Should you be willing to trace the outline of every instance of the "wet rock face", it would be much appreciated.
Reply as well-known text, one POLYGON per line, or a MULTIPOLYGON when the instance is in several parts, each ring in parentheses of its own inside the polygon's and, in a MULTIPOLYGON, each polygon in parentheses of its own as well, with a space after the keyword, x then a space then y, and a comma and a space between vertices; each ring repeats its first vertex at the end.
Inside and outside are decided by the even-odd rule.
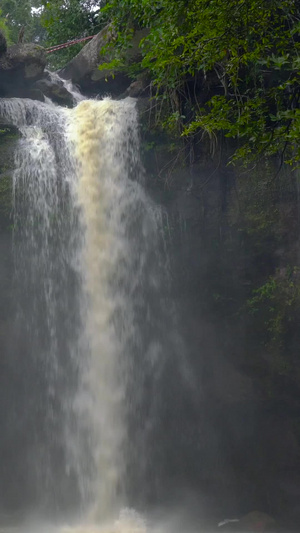
POLYGON ((253 511, 245 515, 241 518, 236 520, 224 520, 224 522, 219 524, 220 528, 220 532, 226 532, 235 531, 240 533, 243 532, 247 532, 251 533, 258 532, 268 532, 273 533, 277 532, 278 528, 277 524, 273 517, 263 512, 257 511, 253 511))
POLYGON ((50 79, 46 76, 36 82, 34 87, 38 90, 44 95, 59 105, 70 107, 73 107, 74 103, 72 95, 69 92, 63 85, 63 83, 55 82, 50 79))
POLYGON ((8 48, 4 56, 0 60, 0 69, 5 72, 13 73, 17 71, 21 71, 25 79, 36 79, 42 76, 46 63, 46 54, 44 48, 32 43, 27 44, 20 44, 14 45, 8 48))
POLYGON ((0 58, 7 50, 7 43, 4 34, 3 34, 0 29, 0 58))
MULTIPOLYGON (((112 39, 112 33, 108 25, 87 44, 83 48, 65 67, 60 70, 59 74, 63 79, 70 80, 74 83, 80 83, 85 77, 89 77, 94 72, 101 61, 100 60, 99 56, 101 49, 112 39)), ((102 61, 103 62, 108 58, 103 58, 102 61)))
MULTIPOLYGON (((0 96, 26 97, 30 97, 29 93, 32 83, 42 77, 46 64, 46 54, 44 49, 36 44, 31 43, 29 44, 18 44, 7 48, 6 52, 0 55, 0 96)), ((0 51, 1 49, 1 37, 0 39, 0 51)))

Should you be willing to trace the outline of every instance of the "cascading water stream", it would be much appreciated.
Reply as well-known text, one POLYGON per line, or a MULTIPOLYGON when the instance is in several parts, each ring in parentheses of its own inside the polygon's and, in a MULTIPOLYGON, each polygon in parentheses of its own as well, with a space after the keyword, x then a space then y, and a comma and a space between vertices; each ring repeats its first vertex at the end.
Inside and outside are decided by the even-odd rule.
POLYGON ((141 289, 145 281, 146 267, 153 244, 157 241, 155 209, 147 199, 139 182, 141 169, 139 164, 135 101, 116 102, 106 99, 101 102, 85 101, 77 107, 69 122, 69 132, 74 144, 79 179, 74 191, 80 211, 80 223, 84 233, 80 259, 84 291, 86 298, 84 343, 88 348, 90 356, 89 364, 83 371, 84 387, 93 392, 92 404, 88 410, 94 432, 93 451, 96 468, 99 473, 94 489, 96 498, 94 511, 98 520, 124 500, 125 493, 124 480, 126 473, 125 450, 127 445, 126 424, 126 397, 130 367, 134 350, 139 347, 138 315, 141 308, 141 289))
MULTIPOLYGON (((33 429, 25 458, 35 498, 42 498, 39 505, 81 507, 81 515, 96 523, 106 520, 126 504, 133 464, 137 453, 140 473, 147 470, 144 436, 151 421, 151 408, 143 430, 141 420, 143 388, 147 386, 147 376, 151 374, 153 384, 162 371, 162 346, 160 340, 159 311, 162 276, 157 273, 164 269, 158 241, 160 215, 158 210, 146 195, 142 186, 142 173, 138 153, 137 119, 134 100, 112 101, 83 101, 73 110, 60 109, 54 106, 20 99, 1 99, 0 114, 3 120, 18 127, 22 134, 16 158, 16 169, 14 175, 14 211, 15 289, 18 301, 16 316, 16 345, 23 344, 29 367, 34 368, 39 398, 28 390, 29 420, 33 429), (142 334, 145 322, 147 334, 142 334)), ((133 531, 132 516, 126 515, 124 530, 133 531)), ((134 518, 136 531, 143 531, 144 525, 134 518)), ((115 530, 123 529, 118 522, 115 530)))

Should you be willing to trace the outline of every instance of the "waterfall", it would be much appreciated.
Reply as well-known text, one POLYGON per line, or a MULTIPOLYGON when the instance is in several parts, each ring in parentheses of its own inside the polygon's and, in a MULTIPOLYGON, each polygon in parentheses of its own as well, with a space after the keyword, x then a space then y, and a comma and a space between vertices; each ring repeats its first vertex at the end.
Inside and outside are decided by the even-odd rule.
MULTIPOLYGON (((148 467, 145 449, 146 433, 150 431, 157 398, 148 399, 147 420, 143 420, 144 388, 150 390, 149 375, 153 385, 162 372, 162 330, 164 326, 160 312, 163 296, 164 259, 159 250, 160 212, 145 192, 139 155, 137 117, 134 99, 122 100, 82 101, 72 110, 32 101, 17 99, 0 99, 0 115, 3 120, 18 127, 22 135, 16 155, 13 185, 14 221, 15 292, 17 303, 13 350, 21 351, 30 375, 26 392, 26 413, 29 436, 23 450, 30 487, 40 507, 76 509, 91 522, 98 523, 110 517, 127 505, 131 478, 136 478, 135 469, 145 473, 148 467)), ((115 525, 116 531, 144 531, 144 524, 126 512, 115 525)))
POLYGON ((134 100, 116 102, 106 99, 100 102, 86 101, 79 104, 70 118, 69 131, 74 147, 79 179, 74 189, 80 212, 80 226, 83 232, 83 242, 80 256, 81 264, 80 270, 86 299, 84 343, 89 348, 90 360, 88 367, 83 370, 84 387, 93 392, 92 405, 88 410, 94 432, 93 454, 99 476, 96 480, 96 516, 103 516, 119 498, 124 501, 124 478, 126 474, 126 464, 124 453, 127 444, 126 425, 126 396, 130 367, 133 363, 134 352, 140 349, 139 313, 143 310, 145 285, 149 284, 145 276, 153 249, 157 240, 157 214, 155 208, 147 198, 139 181, 142 177, 138 153, 137 119, 134 100))

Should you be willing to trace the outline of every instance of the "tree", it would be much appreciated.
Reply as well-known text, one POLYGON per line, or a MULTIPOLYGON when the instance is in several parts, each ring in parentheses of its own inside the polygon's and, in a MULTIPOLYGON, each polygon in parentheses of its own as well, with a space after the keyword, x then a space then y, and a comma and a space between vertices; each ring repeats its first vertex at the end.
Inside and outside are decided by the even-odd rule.
POLYGON ((42 44, 45 37, 45 32, 40 23, 42 8, 40 0, 1 0, 1 6, 2 12, 5 16, 9 30, 10 38, 13 43, 17 43, 19 38, 20 31, 24 28, 24 40, 27 42, 37 42, 42 44))
POLYGON ((149 28, 149 34, 141 43, 142 60, 135 66, 135 72, 143 68, 149 71, 158 99, 164 99, 166 113, 160 115, 162 126, 179 130, 182 135, 190 136, 198 132, 214 137, 219 133, 237 139, 239 146, 234 158, 240 157, 247 161, 254 157, 279 153, 282 162, 298 165, 300 158, 300 111, 299 107, 300 91, 300 37, 300 4, 293 0, 195 0, 109 0, 102 11, 111 19, 117 37, 111 47, 114 57, 111 63, 105 64, 100 68, 120 68, 124 62, 123 53, 130 43, 134 28, 149 28), (201 84, 201 94, 196 88, 201 84))
POLYGON ((7 19, 3 17, 2 11, 0 8, 0 30, 2 34, 4 37, 2 45, 3 50, 0 51, 6 50, 5 49, 6 45, 5 43, 5 38, 7 42, 10 38, 9 32, 9 29, 7 23, 7 19))
MULTIPOLYGON (((100 3, 95 0, 51 0, 51 2, 43 0, 43 6, 42 23, 47 32, 47 46, 55 45, 79 38, 85 37, 97 33, 100 29, 98 21, 98 4, 100 3)), ((53 60, 56 67, 61 66, 78 53, 83 45, 79 44, 56 52, 53 60)))

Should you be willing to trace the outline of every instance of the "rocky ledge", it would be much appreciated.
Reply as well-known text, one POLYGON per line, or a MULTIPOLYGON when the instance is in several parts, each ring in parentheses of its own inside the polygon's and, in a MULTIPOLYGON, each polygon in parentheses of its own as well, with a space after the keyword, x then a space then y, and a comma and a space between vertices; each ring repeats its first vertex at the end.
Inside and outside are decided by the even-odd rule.
MULTIPOLYGON (((74 99, 68 83, 69 81, 78 86, 84 95, 88 96, 109 95, 116 98, 128 96, 137 97, 143 97, 148 96, 149 81, 146 73, 141 74, 138 79, 133 82, 122 70, 112 73, 98 68, 104 61, 109 61, 109 57, 101 55, 101 51, 112 38, 112 34, 108 25, 86 45, 58 74, 50 73, 45 69, 47 61, 46 49, 34 43, 13 45, 8 47, 4 35, 0 32, 0 97, 17 97, 43 101, 47 97, 57 104, 71 107, 74 103, 74 99)), ((135 60, 140 54, 139 43, 145 35, 145 31, 137 31, 133 38, 132 45, 124 61, 129 62, 135 60)))
POLYGON ((8 47, 4 35, 0 32, 0 97, 12 97, 29 98, 34 100, 45 101, 45 96, 51 98, 54 102, 64 106, 71 106, 74 104, 72 95, 66 88, 58 76, 52 74, 45 69, 47 61, 47 56, 44 48, 34 43, 23 44, 19 44, 8 47))
POLYGON ((44 48, 33 43, 25 44, 19 44, 7 47, 3 34, 0 34, 0 97, 8 96, 13 97, 32 97, 37 96, 32 93, 34 82, 42 77, 46 64, 46 53, 44 48))

